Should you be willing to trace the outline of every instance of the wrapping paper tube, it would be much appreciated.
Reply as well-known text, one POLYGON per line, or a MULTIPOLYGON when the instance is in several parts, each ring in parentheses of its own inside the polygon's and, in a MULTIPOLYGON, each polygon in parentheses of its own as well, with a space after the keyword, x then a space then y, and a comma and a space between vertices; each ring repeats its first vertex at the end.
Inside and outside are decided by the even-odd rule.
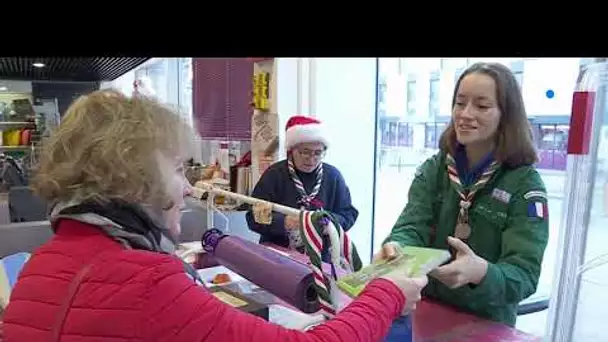
POLYGON ((313 313, 319 310, 318 298, 314 286, 312 270, 306 265, 289 257, 277 253, 261 245, 248 241, 236 236, 225 235, 217 229, 211 229, 204 234, 202 241, 204 249, 220 264, 225 266, 257 285, 263 288, 304 313, 313 313))
POLYGON ((247 203, 253 205, 260 203, 268 203, 272 205, 272 210, 283 214, 288 215, 299 217, 300 213, 300 210, 285 206, 244 195, 220 189, 210 184, 200 181, 194 185, 192 196, 198 199, 202 198, 205 192, 209 192, 218 195, 224 196, 228 198, 231 198, 240 202, 247 203))

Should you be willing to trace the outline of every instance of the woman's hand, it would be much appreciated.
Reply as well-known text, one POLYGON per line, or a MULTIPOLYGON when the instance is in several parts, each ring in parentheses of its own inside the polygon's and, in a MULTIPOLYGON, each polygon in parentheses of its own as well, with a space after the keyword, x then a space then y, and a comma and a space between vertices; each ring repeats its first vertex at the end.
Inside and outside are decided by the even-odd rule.
POLYGON ((457 288, 467 284, 479 284, 486 275, 488 264, 486 260, 476 255, 470 247, 461 240, 453 237, 448 237, 448 244, 457 251, 455 260, 448 264, 440 267, 428 274, 451 288, 457 288))
MULTIPOLYGON (((405 270, 401 269, 396 269, 381 277, 390 281, 398 287, 400 288, 406 298, 406 303, 401 315, 405 315, 415 309, 416 305, 421 299, 421 292, 428 282, 428 278, 425 276, 416 278, 412 278, 408 276, 405 270)), ((401 252, 399 244, 395 242, 388 242, 382 246, 382 249, 374 255, 372 263, 382 260, 394 260, 401 252)))
POLYGON ((404 269, 396 269, 380 277, 390 281, 402 290, 402 292, 406 299, 405 305, 402 311, 402 315, 406 315, 415 309, 416 305, 421 299, 421 292, 428 282, 427 276, 415 278, 408 277, 404 269))

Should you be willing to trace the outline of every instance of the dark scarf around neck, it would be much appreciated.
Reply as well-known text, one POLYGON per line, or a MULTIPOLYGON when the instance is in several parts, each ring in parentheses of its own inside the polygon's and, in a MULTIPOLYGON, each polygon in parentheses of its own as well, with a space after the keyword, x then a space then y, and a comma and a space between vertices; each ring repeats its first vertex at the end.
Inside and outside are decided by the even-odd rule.
MULTIPOLYGON (((52 215, 53 230, 58 219, 67 218, 93 224, 109 236, 122 244, 127 248, 152 251, 165 254, 174 255, 175 248, 177 241, 172 237, 167 228, 154 219, 149 212, 140 205, 118 200, 113 200, 103 204, 91 201, 82 202, 64 206, 52 215)), ((196 282, 202 285, 203 281, 193 267, 180 259, 184 265, 186 274, 196 282)))
POLYGON ((111 221, 119 229, 129 234, 125 237, 122 233, 120 238, 126 242, 130 248, 147 250, 159 252, 163 251, 161 244, 163 239, 168 239, 175 245, 175 241, 170 235, 165 227, 151 217, 141 205, 134 204, 119 200, 112 200, 103 204, 91 201, 83 202, 63 208, 58 213, 59 216, 80 216, 93 214, 111 221), (139 238, 128 238, 131 235, 139 238))

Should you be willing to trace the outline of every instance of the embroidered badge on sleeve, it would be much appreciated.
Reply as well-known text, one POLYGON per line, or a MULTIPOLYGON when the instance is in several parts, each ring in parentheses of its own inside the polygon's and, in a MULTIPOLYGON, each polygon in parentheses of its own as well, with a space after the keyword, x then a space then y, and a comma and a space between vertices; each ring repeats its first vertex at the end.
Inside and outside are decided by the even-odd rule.
POLYGON ((548 209, 547 204, 546 202, 536 201, 530 201, 528 204, 528 217, 533 218, 546 219, 548 216, 548 209))
POLYGON ((548 199, 545 191, 535 190, 531 190, 533 191, 529 191, 523 195, 523 197, 525 200, 529 200, 533 198, 538 198, 546 200, 548 199))
POLYGON ((507 204, 509 203, 511 198, 511 194, 508 192, 502 189, 496 188, 494 188, 492 192, 492 197, 499 201, 504 203, 507 204))
POLYGON ((548 209, 547 202, 548 198, 546 192, 547 191, 535 189, 527 192, 523 195, 523 199, 527 201, 528 217, 532 218, 543 219, 548 219, 548 209))

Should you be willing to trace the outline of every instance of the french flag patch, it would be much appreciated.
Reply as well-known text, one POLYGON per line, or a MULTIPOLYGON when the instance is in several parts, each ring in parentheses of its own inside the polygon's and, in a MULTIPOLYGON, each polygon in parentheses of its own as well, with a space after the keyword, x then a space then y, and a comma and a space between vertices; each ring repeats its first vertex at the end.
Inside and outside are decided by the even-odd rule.
POLYGON ((533 217, 542 219, 546 219, 548 216, 548 208, 546 203, 533 201, 528 203, 528 217, 532 218, 533 217))

